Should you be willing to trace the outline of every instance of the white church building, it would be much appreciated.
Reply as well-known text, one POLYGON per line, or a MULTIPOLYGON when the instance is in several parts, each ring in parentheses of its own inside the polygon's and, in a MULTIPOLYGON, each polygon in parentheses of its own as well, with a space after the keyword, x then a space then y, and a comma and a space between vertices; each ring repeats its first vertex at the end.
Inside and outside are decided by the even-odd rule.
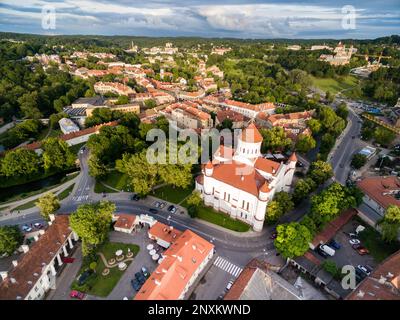
POLYGON ((255 231, 262 231, 267 204, 273 199, 275 193, 282 191, 289 192, 297 160, 295 153, 291 155, 286 163, 280 163, 263 158, 260 151, 263 137, 252 122, 239 136, 236 150, 221 145, 214 155, 213 162, 209 161, 203 170, 203 174, 196 178, 196 189, 200 192, 205 204, 219 211, 229 214, 232 218, 240 220, 252 226, 255 231))

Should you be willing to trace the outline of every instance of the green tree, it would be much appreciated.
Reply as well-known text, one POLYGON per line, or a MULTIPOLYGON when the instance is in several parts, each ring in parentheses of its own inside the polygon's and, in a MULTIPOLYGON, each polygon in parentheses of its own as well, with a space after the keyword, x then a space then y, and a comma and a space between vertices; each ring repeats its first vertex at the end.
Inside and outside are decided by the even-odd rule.
POLYGON ((186 199, 186 203, 189 205, 195 205, 193 206, 199 207, 202 203, 202 199, 200 194, 201 193, 197 191, 193 191, 190 196, 186 199))
POLYGON ((1 162, 1 171, 4 175, 8 177, 17 176, 28 176, 38 172, 40 168, 41 164, 39 156, 33 151, 21 148, 7 152, 6 154, 1 162))
POLYGON ((292 143, 291 139, 287 137, 285 132, 283 128, 281 127, 274 127, 271 129, 261 129, 260 132, 262 134, 263 138, 262 148, 262 152, 275 151, 283 151, 287 149, 292 143))
POLYGON ((367 157, 365 155, 357 153, 358 154, 353 155, 351 162, 351 165, 356 169, 358 169, 364 166, 367 162, 367 157))
POLYGON ((386 210, 384 218, 380 221, 378 223, 382 231, 382 239, 387 242, 392 242, 396 240, 397 240, 399 232, 400 226, 400 207, 399 207, 395 205, 390 205, 386 210))
POLYGON ((324 270, 329 273, 335 278, 337 278, 339 275, 340 277, 340 271, 338 267, 334 261, 330 260, 324 260, 321 265, 324 270))
POLYGON ((60 208, 60 204, 58 198, 53 193, 49 192, 40 197, 36 203, 35 201, 35 205, 39 208, 41 214, 44 219, 49 220, 49 215, 54 213, 55 212, 60 208))
POLYGON ((120 95, 117 100, 115 104, 118 105, 128 104, 129 102, 129 100, 128 96, 124 95, 120 95))
POLYGON ((387 146, 388 145, 395 139, 396 135, 391 131, 383 127, 379 126, 374 130, 373 136, 376 142, 379 144, 387 146))
POLYGON ((321 131, 322 126, 319 120, 317 119, 311 119, 307 121, 307 125, 315 136, 317 134, 321 131))
POLYGON ((82 240, 82 252, 84 256, 88 255, 92 250, 96 246, 103 243, 107 238, 112 220, 112 215, 116 208, 115 204, 107 201, 102 201, 94 204, 85 204, 78 207, 77 211, 71 214, 70 219, 70 225, 72 229, 82 240))
POLYGON ((4 255, 12 255, 14 252, 23 242, 24 237, 20 230, 18 226, 15 226, 7 225, 5 226, 0 226, 0 256, 4 255))
POLYGON ((347 107, 346 103, 342 102, 337 108, 336 110, 336 114, 340 117, 345 120, 347 120, 349 112, 348 108, 347 107))
POLYGON ((318 185, 322 184, 327 181, 327 180, 333 176, 333 171, 331 166, 329 163, 319 160, 312 163, 311 164, 308 174, 310 178, 312 178, 317 184, 318 185))
POLYGON ((147 99, 149 100, 145 100, 144 103, 145 107, 148 109, 155 108, 157 105, 156 101, 153 99, 147 99))
POLYGON ((305 134, 300 134, 296 143, 296 150, 300 152, 301 153, 306 153, 312 149, 314 149, 316 146, 316 142, 313 137, 305 134))
POLYGON ((288 258, 292 258, 304 255, 304 254, 309 248, 309 244, 312 239, 312 235, 310 231, 303 225, 296 222, 292 222, 288 224, 282 224, 277 226, 277 237, 274 242, 276 249, 283 257, 288 258))
POLYGON ((104 177, 107 173, 107 167, 100 161, 96 155, 91 155, 88 161, 89 173, 89 175, 93 177, 98 178, 104 177))
POLYGON ((158 164, 150 164, 147 160, 146 151, 142 151, 141 153, 133 155, 125 154, 123 155, 122 159, 116 161, 116 169, 121 172, 126 174, 130 179, 130 183, 133 188, 135 192, 142 196, 149 194, 157 182, 158 172, 158 164))
POLYGON ((299 179, 296 184, 294 190, 293 195, 293 199, 295 203, 299 203, 304 199, 312 192, 314 191, 316 187, 316 183, 310 178, 307 178, 303 179, 299 179))
POLYGON ((49 138, 44 141, 43 146, 44 151, 42 157, 45 170, 53 169, 62 170, 68 169, 74 166, 75 162, 75 156, 70 150, 68 144, 64 141, 58 138, 49 138))

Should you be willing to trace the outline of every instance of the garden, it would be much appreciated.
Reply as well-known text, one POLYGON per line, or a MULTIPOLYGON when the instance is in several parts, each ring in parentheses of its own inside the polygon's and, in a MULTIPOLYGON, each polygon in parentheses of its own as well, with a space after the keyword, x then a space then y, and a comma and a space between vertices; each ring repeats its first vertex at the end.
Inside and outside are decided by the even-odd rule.
POLYGON ((106 242, 98 247, 96 251, 84 258, 81 269, 78 273, 77 277, 71 286, 71 289, 80 291, 92 295, 103 297, 107 297, 116 285, 140 249, 138 245, 113 242, 106 242))

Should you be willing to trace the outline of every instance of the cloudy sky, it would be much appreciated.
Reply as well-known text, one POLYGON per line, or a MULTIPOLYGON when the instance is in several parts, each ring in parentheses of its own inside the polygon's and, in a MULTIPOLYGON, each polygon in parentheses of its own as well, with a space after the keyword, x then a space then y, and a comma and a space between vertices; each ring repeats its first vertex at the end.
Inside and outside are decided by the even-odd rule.
POLYGON ((248 1, 240 0, 72 0, 0 0, 0 31, 47 34, 85 34, 155 36, 188 36, 254 38, 372 38, 400 33, 400 0, 375 1, 367 0, 324 0, 320 1, 310 0, 288 0, 278 1, 252 0, 248 1), (346 11, 347 6, 353 6, 355 17, 355 26, 349 25, 353 21, 346 11), (55 9, 55 28, 49 29, 53 20, 45 14, 55 9))

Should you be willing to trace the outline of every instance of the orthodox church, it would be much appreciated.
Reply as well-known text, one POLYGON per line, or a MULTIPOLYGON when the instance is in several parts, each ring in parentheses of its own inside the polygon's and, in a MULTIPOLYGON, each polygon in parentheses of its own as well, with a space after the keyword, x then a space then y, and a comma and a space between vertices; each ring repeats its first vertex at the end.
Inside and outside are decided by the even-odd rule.
POLYGON ((263 137, 254 124, 252 123, 239 134, 236 150, 222 145, 214 154, 213 161, 206 164, 201 175, 196 178, 196 189, 200 192, 205 204, 212 207, 216 210, 229 214, 232 218, 240 220, 252 226, 254 231, 262 231, 267 204, 273 199, 275 193, 282 191, 288 192, 291 186, 297 160, 295 153, 290 156, 286 163, 273 161, 262 157, 261 148, 263 137))

